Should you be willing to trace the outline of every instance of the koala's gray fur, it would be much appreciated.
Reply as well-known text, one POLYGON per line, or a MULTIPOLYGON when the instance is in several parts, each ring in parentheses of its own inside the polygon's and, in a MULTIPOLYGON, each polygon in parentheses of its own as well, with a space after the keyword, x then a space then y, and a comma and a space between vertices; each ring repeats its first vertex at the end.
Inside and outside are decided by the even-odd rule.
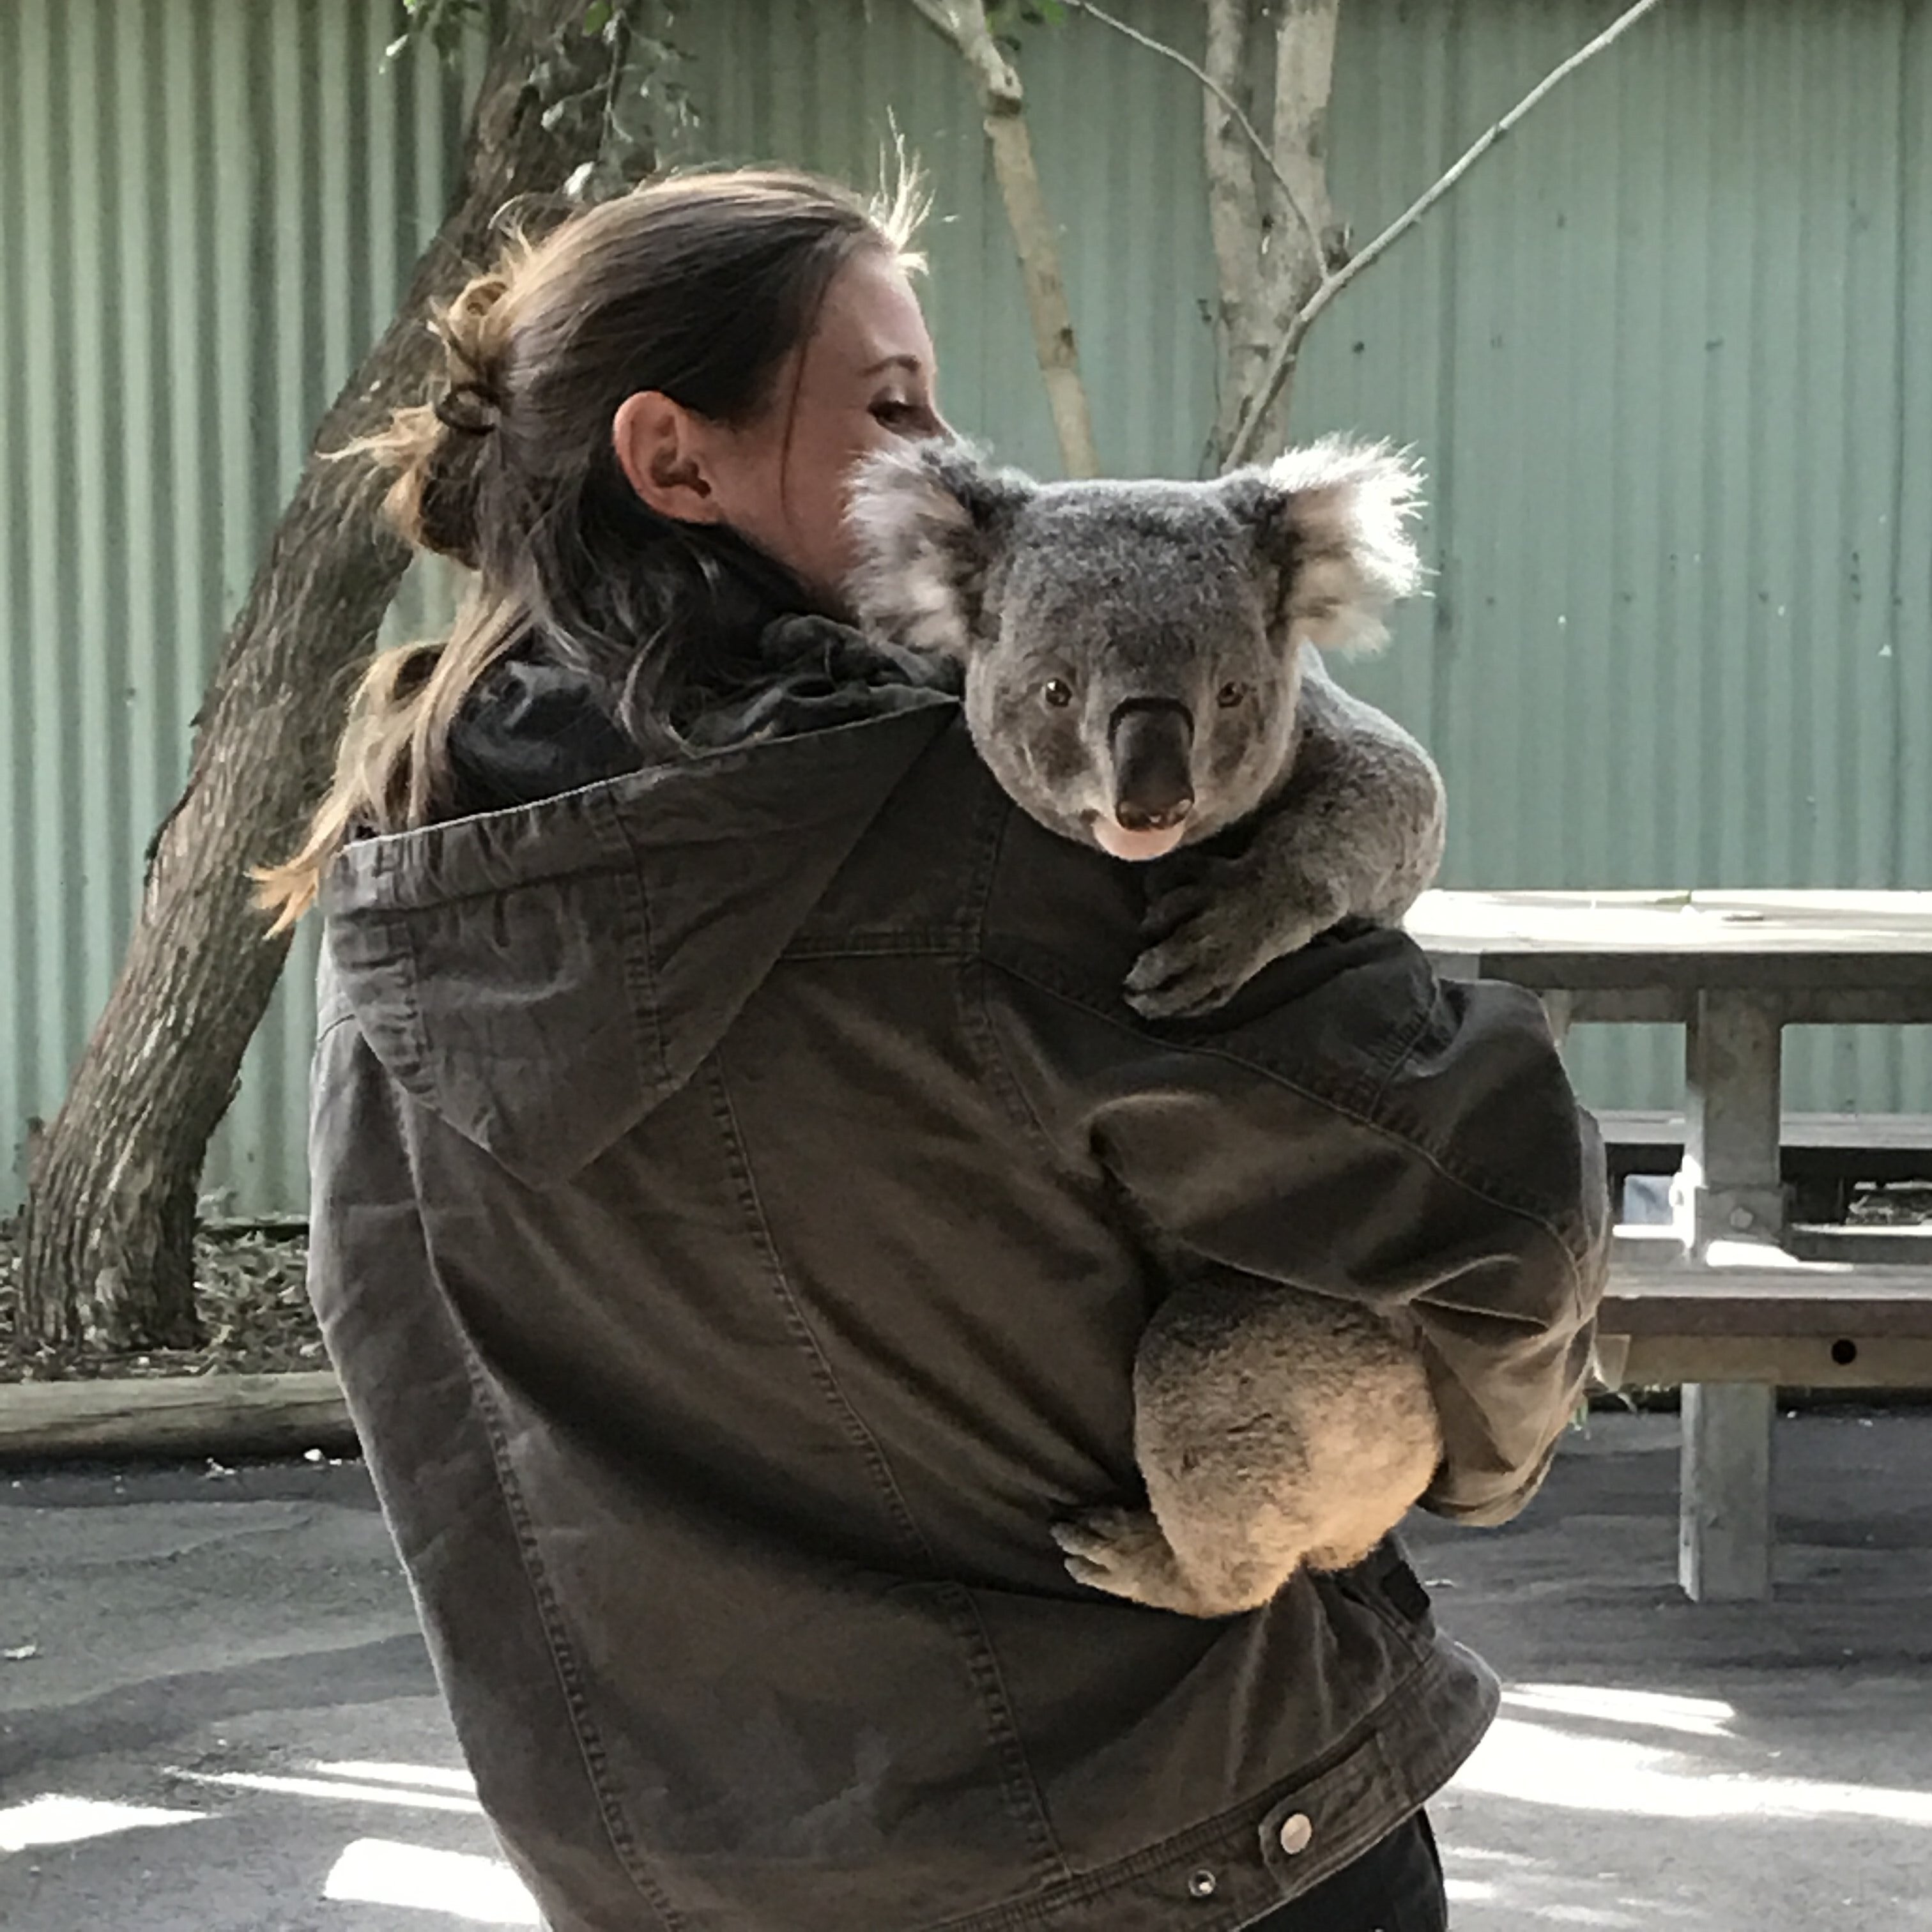
MULTIPOLYGON (((1146 950, 1130 975, 1126 997, 1149 1017, 1198 1013, 1222 1002, 1258 970, 1349 915, 1393 922, 1432 878, 1442 853, 1444 808, 1439 775, 1417 742, 1328 675, 1317 648, 1378 642, 1385 606, 1416 587, 1420 566, 1406 530, 1417 478, 1400 457, 1333 440, 1213 483, 1094 482, 1040 485, 956 443, 910 445, 872 458, 855 484, 851 512, 862 556, 852 590, 862 621, 880 636, 960 663, 968 724, 985 762, 1018 803, 1051 830, 1127 857, 1215 841, 1214 856, 1177 860, 1153 875, 1146 950)), ((1142 1602, 1198 1616, 1226 1616, 1265 1602, 1298 1568, 1342 1568, 1363 1558, 1424 1491, 1440 1460, 1440 1430, 1418 1353, 1394 1322, 1357 1305, 1199 1269, 1185 1271, 1143 1336, 1136 1366, 1136 1446, 1150 1508, 1092 1510, 1054 1529, 1077 1579, 1142 1602)))
POLYGON ((1410 466, 1388 451, 1330 440, 1213 483, 1103 482, 1039 485, 956 444, 909 445, 874 458, 857 479, 852 510, 863 557, 854 590, 862 621, 886 638, 956 658, 964 668, 966 718, 982 758, 1016 802, 1048 829, 1117 853, 1135 837, 1118 821, 1120 721, 1136 710, 1184 719, 1191 804, 1166 847, 1195 847, 1240 825, 1239 851, 1163 868, 1148 907, 1149 946, 1127 980, 1127 998, 1150 1018, 1201 1012, 1222 1003, 1258 969, 1351 914, 1392 922, 1432 880, 1442 856, 1444 809, 1439 776, 1424 750, 1390 718, 1342 690, 1322 667, 1317 649, 1379 642, 1383 608, 1416 586, 1420 566, 1405 528, 1417 484, 1410 466), (1046 701, 1056 682, 1072 694, 1060 707, 1046 701))

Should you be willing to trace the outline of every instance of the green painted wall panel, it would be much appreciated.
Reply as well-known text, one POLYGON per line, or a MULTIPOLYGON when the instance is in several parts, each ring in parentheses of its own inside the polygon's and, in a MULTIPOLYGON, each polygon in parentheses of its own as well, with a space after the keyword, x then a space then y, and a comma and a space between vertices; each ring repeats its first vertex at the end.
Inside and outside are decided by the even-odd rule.
MULTIPOLYGON (((1300 378, 1299 427, 1358 428, 1416 445, 1430 469, 1435 597, 1404 614, 1390 650, 1346 674, 1436 746, 1454 798, 1450 878, 1462 884, 1932 884, 1932 24, 1924 0, 1674 0, 1552 99, 1318 326, 1300 378)), ((217 644, 322 406, 377 328, 443 205, 466 80, 415 56, 382 67, 395 8, 384 0, 0 0, 0 1156, 58 1096, 124 942, 145 841, 184 772, 190 721, 217 644)), ((682 28, 708 149, 724 158, 792 158, 867 179, 895 123, 929 166, 937 195, 931 304, 952 417, 1035 470, 1054 466, 1016 271, 964 71, 903 0, 702 0, 682 28)), ((1084 19, 1028 38, 1032 121, 1109 469, 1192 472, 1213 404, 1198 96, 1186 75, 1084 19)), ((1346 0, 1332 121, 1334 198, 1359 239, 1374 232, 1544 71, 1614 14, 1609 0, 1346 0)), ((254 1051, 208 1181, 244 1210, 299 1204, 311 939, 254 1051)), ((1792 1054, 1795 1105, 1932 1107, 1932 1066, 1916 1035, 1819 1031, 1792 1054)), ((1662 1030, 1580 1036, 1575 1060, 1592 1096, 1613 1105, 1675 1094, 1677 1042, 1662 1030)), ((1120 0, 1128 18, 1198 52, 1193 0, 1120 0)), ((393 627, 434 623, 447 586, 412 582, 393 627)))
MULTIPOLYGON (((466 76, 412 57, 383 70, 395 8, 371 0, 4 0, 0 14, 0 1210, 18 1199, 26 1121, 56 1110, 70 1065, 110 989, 131 921, 146 841, 184 777, 192 720, 218 647, 322 411, 379 328, 445 204, 466 76)), ((212 1156, 207 1186, 225 1204, 250 1213, 298 1208, 304 1196, 304 1100, 312 1024, 310 934, 248 1058, 242 1093, 212 1156)))

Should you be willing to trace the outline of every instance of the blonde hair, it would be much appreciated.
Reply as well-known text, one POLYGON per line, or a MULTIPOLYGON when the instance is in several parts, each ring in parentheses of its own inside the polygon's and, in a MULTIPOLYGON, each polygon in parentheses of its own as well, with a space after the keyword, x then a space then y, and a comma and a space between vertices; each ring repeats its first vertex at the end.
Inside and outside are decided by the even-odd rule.
POLYGON ((642 744, 676 742, 672 716, 682 692, 703 678, 707 625, 734 538, 659 518, 640 502, 618 469, 609 431, 618 404, 638 390, 659 390, 698 415, 727 423, 753 420, 771 404, 782 367, 811 334, 826 288, 854 254, 876 248, 909 266, 926 201, 916 170, 902 164, 893 190, 869 201, 820 178, 782 170, 736 170, 677 175, 572 214, 536 242, 519 236, 430 323, 445 352, 442 386, 433 400, 398 409, 382 429, 338 452, 392 472, 384 512, 414 548, 456 560, 474 575, 449 635, 381 653, 356 690, 329 788, 295 854, 256 874, 258 901, 282 931, 313 904, 327 866, 352 837, 419 826, 450 807, 449 732, 476 684, 522 638, 536 634, 610 692, 619 723, 642 744))

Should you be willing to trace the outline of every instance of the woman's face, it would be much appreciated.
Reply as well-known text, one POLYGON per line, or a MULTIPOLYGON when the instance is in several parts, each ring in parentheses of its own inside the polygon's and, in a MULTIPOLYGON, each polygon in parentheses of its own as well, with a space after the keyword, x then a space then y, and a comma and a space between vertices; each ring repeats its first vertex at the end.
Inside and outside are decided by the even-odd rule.
POLYGON ((812 335, 781 370, 772 404, 754 421, 738 428, 696 416, 656 394, 630 398, 614 424, 618 454, 634 488, 656 510, 683 520, 725 523, 790 568, 829 610, 842 608, 844 581, 856 557, 844 519, 848 478, 862 457, 895 440, 947 434, 934 398, 934 352, 920 305, 904 271, 884 250, 867 248, 846 264, 828 285, 812 335))

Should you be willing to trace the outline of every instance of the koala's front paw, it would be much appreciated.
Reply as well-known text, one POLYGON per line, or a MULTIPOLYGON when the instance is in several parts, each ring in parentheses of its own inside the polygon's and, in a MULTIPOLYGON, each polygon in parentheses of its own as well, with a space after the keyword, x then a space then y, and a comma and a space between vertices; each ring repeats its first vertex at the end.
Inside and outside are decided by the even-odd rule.
POLYGON ((1125 982, 1125 998, 1137 1012, 1150 1018, 1179 1018, 1204 1013, 1223 1004, 1270 962, 1296 950, 1334 922, 1325 904, 1300 905, 1236 861, 1214 862, 1151 899, 1142 931, 1153 943, 1140 956, 1125 982))
POLYGON ((1054 1526, 1052 1534, 1066 1555, 1066 1568, 1076 1581, 1148 1606, 1197 1616, 1208 1614, 1183 1576, 1172 1550, 1150 1511, 1114 1507, 1091 1509, 1054 1526))

